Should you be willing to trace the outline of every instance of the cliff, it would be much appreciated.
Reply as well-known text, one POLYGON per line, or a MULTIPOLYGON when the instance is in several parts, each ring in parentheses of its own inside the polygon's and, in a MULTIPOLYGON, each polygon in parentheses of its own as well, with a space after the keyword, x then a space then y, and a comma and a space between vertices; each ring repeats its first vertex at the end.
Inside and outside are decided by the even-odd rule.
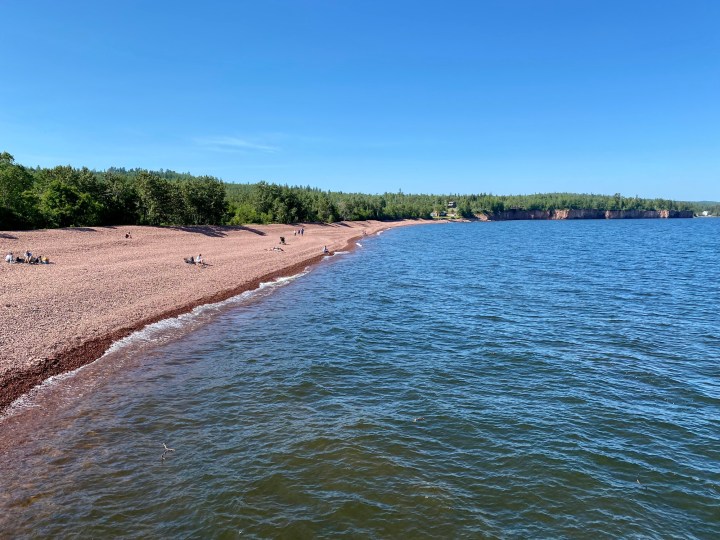
POLYGON ((506 211, 476 214, 476 218, 481 221, 529 220, 555 220, 578 219, 645 219, 668 218, 693 218, 693 211, 661 210, 604 210, 582 209, 565 209, 561 210, 510 210, 506 211))

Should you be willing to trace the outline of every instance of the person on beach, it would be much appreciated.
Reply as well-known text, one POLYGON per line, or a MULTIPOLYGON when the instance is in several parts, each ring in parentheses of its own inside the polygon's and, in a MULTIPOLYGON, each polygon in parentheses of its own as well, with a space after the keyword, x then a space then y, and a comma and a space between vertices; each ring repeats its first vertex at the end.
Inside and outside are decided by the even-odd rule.
POLYGON ((128 239, 132 238, 129 232, 126 232, 125 237, 127 239, 128 239))
POLYGON ((12 252, 10 252, 6 255, 5 260, 8 263, 13 263, 14 261, 14 257, 12 252))
POLYGON ((204 261, 201 254, 200 254, 196 257, 195 262, 195 264, 200 265, 204 265, 204 261))
POLYGON ((324 254, 329 254, 329 250, 328 250, 327 246, 324 246, 322 252, 324 254))
POLYGON ((304 236, 304 227, 300 229, 300 235, 303 236, 304 236))
POLYGON ((26 264, 27 263, 29 263, 32 257, 32 253, 28 250, 27 249, 24 256, 26 264))

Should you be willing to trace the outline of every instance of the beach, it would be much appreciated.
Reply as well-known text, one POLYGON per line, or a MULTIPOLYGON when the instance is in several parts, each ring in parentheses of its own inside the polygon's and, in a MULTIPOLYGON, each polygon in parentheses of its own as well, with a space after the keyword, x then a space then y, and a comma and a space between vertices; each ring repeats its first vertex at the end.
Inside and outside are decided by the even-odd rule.
POLYGON ((49 377, 75 369, 100 357, 112 343, 149 324, 190 311, 196 306, 224 300, 279 277, 296 274, 322 258, 324 245, 332 252, 354 248, 356 239, 390 228, 424 222, 407 220, 394 222, 369 221, 298 225, 263 225, 239 227, 147 227, 127 226, 0 232, 0 249, 3 257, 0 274, 0 410, 49 377), (22 255, 27 251, 50 258, 48 265, 10 264, 3 261, 6 254, 22 255), (188 264, 182 259, 200 254, 206 265, 188 264), (300 228, 304 229, 304 235, 293 234, 300 228), (280 245, 280 236, 285 238, 286 245, 280 245))

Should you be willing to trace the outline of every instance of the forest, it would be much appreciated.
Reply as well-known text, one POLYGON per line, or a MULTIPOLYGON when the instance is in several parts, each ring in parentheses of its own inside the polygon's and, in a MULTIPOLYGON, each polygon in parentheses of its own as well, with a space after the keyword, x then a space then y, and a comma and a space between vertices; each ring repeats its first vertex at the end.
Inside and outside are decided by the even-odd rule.
POLYGON ((456 215, 471 219, 478 213, 511 210, 593 209, 602 210, 692 210, 697 213, 707 210, 716 215, 720 214, 720 203, 696 203, 613 195, 554 193, 525 195, 459 194, 436 195, 395 193, 373 194, 335 192, 309 187, 281 185, 263 182, 243 184, 226 182, 211 176, 198 176, 166 170, 152 171, 140 169, 111 168, 101 171, 65 166, 31 168, 16 163, 11 153, 3 152, 0 156, 0 230, 116 225, 239 225, 249 223, 337 222, 343 220, 426 218, 446 210, 448 201, 456 202, 456 215))

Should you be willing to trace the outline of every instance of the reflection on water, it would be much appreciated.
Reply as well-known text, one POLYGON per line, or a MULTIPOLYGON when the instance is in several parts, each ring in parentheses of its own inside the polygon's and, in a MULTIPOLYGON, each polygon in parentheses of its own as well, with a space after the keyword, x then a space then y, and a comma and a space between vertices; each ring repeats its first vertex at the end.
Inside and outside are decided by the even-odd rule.
POLYGON ((518 222, 402 228, 363 241, 363 249, 325 262, 301 279, 154 328, 113 349, 105 358, 47 386, 0 421, 0 537, 47 536, 352 537, 716 537, 720 532, 717 500, 720 494, 720 383, 718 363, 720 319, 707 300, 719 298, 718 219, 620 222, 518 222), (177 450, 162 459, 163 443, 177 450))

